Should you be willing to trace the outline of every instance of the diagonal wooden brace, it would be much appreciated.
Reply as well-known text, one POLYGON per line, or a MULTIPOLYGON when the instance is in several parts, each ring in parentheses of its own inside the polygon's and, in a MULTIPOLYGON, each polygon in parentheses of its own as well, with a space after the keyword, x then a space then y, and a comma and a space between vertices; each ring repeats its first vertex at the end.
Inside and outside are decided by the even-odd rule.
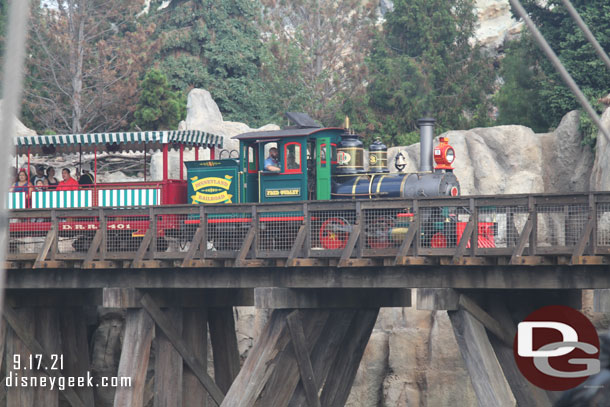
POLYGON ((517 244, 514 249, 510 260, 510 264, 513 265, 518 264, 518 259, 522 256, 526 243, 530 240, 530 236, 532 232, 533 228, 533 223, 532 216, 537 216, 530 214, 517 244))
POLYGON ((186 345, 172 322, 161 310, 152 298, 148 294, 144 294, 141 299, 142 305, 150 315, 156 325, 160 328, 183 359, 186 365, 190 368, 197 378, 208 392, 217 405, 221 405, 224 398, 223 393, 186 345))
POLYGON ((54 227, 52 227, 47 235, 42 249, 40 253, 39 253, 33 266, 34 269, 42 267, 42 264, 46 258, 48 254, 50 249, 57 238, 57 229, 54 227))

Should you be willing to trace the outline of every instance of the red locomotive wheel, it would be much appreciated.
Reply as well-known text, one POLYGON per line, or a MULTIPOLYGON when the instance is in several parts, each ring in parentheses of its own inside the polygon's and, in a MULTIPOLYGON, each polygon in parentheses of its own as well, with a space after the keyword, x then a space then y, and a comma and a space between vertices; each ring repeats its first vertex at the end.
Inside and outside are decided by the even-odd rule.
POLYGON ((430 243, 431 248, 446 248, 447 246, 447 240, 444 234, 439 232, 432 236, 430 243))
POLYGON ((367 239, 368 246, 373 249, 387 249, 390 245, 390 232, 392 228, 392 221, 389 219, 381 217, 383 218, 378 218, 373 221, 369 228, 367 239))
POLYGON ((319 233, 319 238, 323 248, 329 250, 341 249, 346 246, 349 236, 347 229, 348 225, 347 222, 340 218, 328 218, 321 226, 319 233))

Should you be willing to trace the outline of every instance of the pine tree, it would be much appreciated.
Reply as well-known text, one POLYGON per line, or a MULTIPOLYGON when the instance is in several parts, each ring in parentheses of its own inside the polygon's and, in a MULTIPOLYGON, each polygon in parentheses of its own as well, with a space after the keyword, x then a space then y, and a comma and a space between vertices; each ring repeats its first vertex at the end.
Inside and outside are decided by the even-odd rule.
POLYGON ((147 73, 140 86, 140 96, 134 116, 136 117, 133 125, 145 130, 171 130, 176 129, 179 122, 185 117, 186 109, 185 99, 181 98, 180 93, 171 91, 167 78, 159 69, 152 68, 147 73))
MULTIPOLYGON (((543 3, 532 0, 524 0, 523 5, 539 29, 583 92, 601 113, 601 106, 596 100, 609 94, 610 72, 569 15, 561 0, 550 0, 543 3)), ((529 33, 524 32, 525 39, 512 45, 514 52, 529 56, 520 62, 531 71, 536 72, 531 81, 511 81, 510 77, 518 76, 517 70, 522 68, 518 66, 508 66, 511 61, 508 57, 503 69, 509 78, 499 93, 500 98, 509 93, 530 92, 530 98, 511 100, 506 96, 507 104, 499 104, 500 116, 505 115, 505 110, 522 111, 528 108, 522 104, 536 105, 536 110, 532 115, 539 116, 541 121, 551 127, 555 127, 566 113, 580 106, 548 60, 529 38, 529 33)), ((606 0, 571 0, 573 5, 606 51, 610 49, 610 3, 606 0)), ((584 119, 586 136, 595 137, 594 126, 584 119)))
POLYGON ((369 121, 368 126, 360 128, 370 136, 380 136, 393 145, 414 142, 417 131, 416 121, 423 116, 431 116, 437 119, 439 129, 460 129, 489 123, 490 102, 487 96, 493 87, 494 75, 491 62, 478 47, 471 45, 477 19, 473 0, 395 0, 393 11, 387 13, 383 29, 376 40, 369 63, 370 79, 366 96, 359 101, 353 100, 345 112, 357 117, 355 123, 369 121))
POLYGON ((267 42, 272 58, 266 69, 271 73, 267 76, 268 82, 278 90, 286 104, 285 110, 297 108, 328 124, 335 119, 335 111, 355 95, 363 93, 368 74, 365 59, 370 49, 375 20, 375 8, 372 1, 352 0, 296 0, 288 1, 262 0, 265 7, 265 30, 271 34, 267 42), (285 74, 277 74, 286 69, 290 71, 285 74))
POLYGON ((226 119, 247 122, 253 124, 260 124, 269 116, 267 104, 270 97, 260 79, 260 73, 264 52, 263 45, 257 22, 260 12, 260 5, 257 1, 245 0, 174 0, 165 8, 158 10, 161 0, 152 0, 150 18, 157 23, 157 34, 161 41, 161 49, 157 57, 160 69, 167 75, 170 84, 173 88, 186 94, 191 88, 197 87, 209 90, 226 119))

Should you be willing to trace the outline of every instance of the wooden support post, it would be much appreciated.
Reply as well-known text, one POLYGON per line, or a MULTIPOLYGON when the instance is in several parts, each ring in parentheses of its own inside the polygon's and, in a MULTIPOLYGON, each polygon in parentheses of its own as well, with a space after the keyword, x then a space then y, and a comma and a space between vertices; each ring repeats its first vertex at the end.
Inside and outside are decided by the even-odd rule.
POLYGON ((233 307, 223 307, 221 308, 208 308, 208 321, 210 332, 210 336, 213 354, 214 370, 214 375, 216 383, 222 392, 226 394, 240 371, 240 362, 233 311, 233 307))
MULTIPOLYGON (((337 354, 342 351, 341 347, 348 329, 357 312, 352 309, 344 309, 342 310, 332 310, 323 328, 320 336, 311 353, 311 359, 313 374, 316 379, 316 395, 326 380, 331 367, 331 361, 335 360, 337 354)), ((288 406, 293 407, 308 407, 305 390, 301 382, 299 383, 288 406)))
POLYGON ((114 407, 143 407, 145 385, 154 327, 153 321, 144 309, 136 310, 128 309, 125 321, 125 332, 117 376, 122 377, 131 377, 131 387, 117 387, 114 400, 114 407))
MULTIPOLYGON (((86 376, 89 369, 89 362, 90 358, 89 353, 87 333, 87 329, 82 308, 78 307, 70 307, 62 312, 60 318, 60 323, 63 354, 65 358, 64 372, 66 376, 86 376)), ((79 387, 74 390, 86 406, 94 406, 94 399, 93 388, 87 387, 79 387)))
POLYGON ((379 312, 379 308, 373 309, 364 309, 358 310, 347 332, 341 345, 341 349, 334 362, 327 377, 321 396, 321 402, 323 406, 343 406, 347 400, 363 354, 376 321, 379 312))
MULTIPOLYGON (((34 407, 34 389, 30 388, 16 386, 15 380, 17 380, 16 375, 23 376, 28 376, 33 373, 20 369, 13 369, 13 363, 15 355, 19 355, 21 363, 27 363, 29 356, 32 352, 28 348, 28 347, 12 327, 7 330, 7 336, 6 353, 7 357, 6 370, 8 381, 5 382, 7 386, 6 407, 34 407)), ((22 335, 27 335, 32 338, 35 330, 33 309, 27 309, 23 308, 12 311, 12 313, 15 317, 23 326, 22 335)), ((4 311, 6 313, 6 306, 4 311)))
MULTIPOLYGON (((58 252, 58 240, 60 239, 55 238, 51 247, 50 252, 50 259, 55 261, 56 255, 58 252)), ((55 209, 54 208, 51 212, 51 227, 58 231, 58 227, 59 227, 57 218, 57 214, 55 209)))
MULTIPOLYGON (((52 369, 53 363, 51 359, 40 344, 34 337, 32 333, 35 328, 35 319, 32 313, 29 309, 24 309, 17 311, 5 306, 3 309, 3 314, 4 318, 11 328, 10 332, 15 335, 11 336, 11 341, 7 342, 7 354, 11 355, 17 352, 23 352, 21 360, 23 365, 27 360, 30 354, 42 355, 41 366, 49 375, 58 378, 64 376, 57 370, 52 369), (25 347, 22 347, 19 343, 15 343, 16 336, 25 347), (14 348, 9 348, 9 344, 14 348)), ((85 406, 72 387, 67 387, 62 392, 67 401, 74 407, 83 407, 85 406)), ((24 395, 18 391, 15 394, 15 400, 24 400, 26 406, 30 405, 29 402, 31 396, 24 395)), ((7 397, 9 407, 21 405, 22 404, 10 404, 11 399, 9 390, 7 397)), ((25 374, 23 371, 15 372, 22 376, 25 374)), ((33 394, 32 389, 26 389, 33 394)))
POLYGON ((321 407, 320 401, 318 395, 318 389, 317 382, 314 375, 305 336, 298 311, 294 311, 287 316, 287 320, 288 326, 292 340, 293 348, 299 369, 301 379, 300 380, 305 393, 308 405, 312 407, 321 407))
MULTIPOLYGON (((61 355, 62 353, 60 338, 59 321, 57 309, 49 308, 36 309, 35 316, 35 321, 36 337, 43 348, 46 354, 55 355, 61 355)), ((57 388, 53 389, 39 386, 34 388, 34 402, 36 406, 57 407, 59 403, 59 392, 57 388)), ((36 373, 39 378, 47 375, 43 370, 36 373)))
POLYGON ((171 320, 167 318, 148 294, 145 294, 141 299, 141 303, 159 328, 167 337, 174 347, 182 357, 184 361, 197 377, 217 404, 220 405, 224 397, 223 393, 214 382, 192 353, 187 347, 181 335, 177 334, 177 330, 171 320))
MULTIPOLYGON (((174 407, 183 405, 182 395, 183 377, 183 361, 181 357, 162 330, 160 330, 156 333, 155 360, 154 370, 155 374, 154 389, 154 407, 174 407)), ((182 309, 178 308, 172 308, 165 311, 165 316, 172 320, 179 334, 182 332, 182 309)))
MULTIPOLYGON (((207 339, 208 335, 207 324, 207 308, 184 308, 183 313, 183 337, 186 345, 191 351, 193 355, 199 362, 203 368, 207 371, 207 339)), ((207 407, 207 392, 195 375, 186 365, 183 372, 183 406, 188 407, 207 407)))
POLYGON ((467 369, 470 375, 472 384, 480 407, 495 406, 516 406, 516 401, 503 373, 500 365, 486 333, 484 326, 466 310, 461 309, 456 311, 448 311, 456 339, 467 369))
POLYGON ((538 215, 536 205, 536 198, 533 196, 528 196, 528 210, 530 214, 530 218, 532 222, 530 237, 529 242, 529 251, 528 256, 535 256, 538 242, 537 238, 538 230, 538 215))

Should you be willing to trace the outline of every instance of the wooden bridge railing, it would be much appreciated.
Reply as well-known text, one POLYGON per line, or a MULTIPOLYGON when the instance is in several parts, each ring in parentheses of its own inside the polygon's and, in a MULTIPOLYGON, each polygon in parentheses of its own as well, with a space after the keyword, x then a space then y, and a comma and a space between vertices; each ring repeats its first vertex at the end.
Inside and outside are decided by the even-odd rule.
POLYGON ((302 266, 332 263, 341 266, 426 264, 440 261, 453 264, 488 264, 491 260, 510 264, 540 264, 545 262, 584 263, 605 263, 610 253, 610 193, 566 195, 516 195, 496 197, 485 196, 433 199, 357 201, 353 200, 280 204, 241 204, 198 206, 191 205, 138 208, 57 209, 49 210, 15 210, 10 213, 8 262, 31 263, 31 267, 51 267, 76 262, 79 267, 151 267, 157 265, 191 267, 222 264, 235 266, 264 265, 302 266))

